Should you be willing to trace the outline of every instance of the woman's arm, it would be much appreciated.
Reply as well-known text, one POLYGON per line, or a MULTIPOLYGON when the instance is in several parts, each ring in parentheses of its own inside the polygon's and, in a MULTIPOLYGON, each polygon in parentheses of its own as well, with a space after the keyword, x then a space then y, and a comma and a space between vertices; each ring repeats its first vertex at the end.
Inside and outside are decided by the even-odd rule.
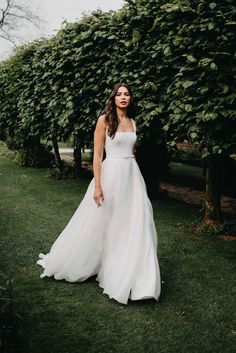
POLYGON ((98 206, 98 207, 101 206, 101 201, 105 200, 104 199, 101 183, 100 176, 101 178, 101 166, 103 155, 105 140, 106 129, 105 120, 105 115, 101 115, 98 119, 94 133, 94 146, 93 165, 93 169, 95 184, 94 199, 98 206))

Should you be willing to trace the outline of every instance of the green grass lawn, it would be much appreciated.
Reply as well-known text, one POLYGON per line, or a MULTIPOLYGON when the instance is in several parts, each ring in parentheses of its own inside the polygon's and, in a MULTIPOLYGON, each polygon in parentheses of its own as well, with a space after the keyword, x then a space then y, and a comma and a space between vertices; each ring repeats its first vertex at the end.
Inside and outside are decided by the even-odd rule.
POLYGON ((170 174, 162 179, 165 181, 183 186, 188 186, 198 190, 204 190, 205 186, 205 182, 204 178, 202 174, 202 169, 201 167, 193 166, 181 163, 175 162, 171 162, 170 165, 170 174))
MULTIPOLYGON (((162 177, 162 181, 170 183, 193 188, 197 190, 205 190, 205 176, 203 176, 203 168, 201 167, 189 165, 182 163, 174 162, 170 162, 170 172, 168 176, 162 177)), ((224 195, 231 197, 235 197, 235 186, 234 177, 232 176, 228 182, 223 181, 220 183, 221 193, 224 195)))
POLYGON ((199 215, 199 208, 169 199, 153 202, 154 215, 158 232, 159 246, 158 253, 162 279, 162 292, 160 301, 150 300, 129 302, 128 306, 120 304, 104 295, 94 277, 82 283, 67 283, 63 281, 56 281, 50 278, 40 279, 41 268, 36 263, 39 252, 47 252, 52 244, 69 220, 81 200, 88 185, 88 181, 72 180, 51 180, 46 178, 47 169, 24 168, 16 166, 5 152, 0 155, 0 177, 1 182, 0 217, 1 267, 14 281, 15 310, 23 317, 19 322, 21 340, 17 351, 27 353, 174 353, 234 353, 236 340, 235 311, 235 252, 236 242, 204 237, 197 238, 181 225, 194 219, 199 215))

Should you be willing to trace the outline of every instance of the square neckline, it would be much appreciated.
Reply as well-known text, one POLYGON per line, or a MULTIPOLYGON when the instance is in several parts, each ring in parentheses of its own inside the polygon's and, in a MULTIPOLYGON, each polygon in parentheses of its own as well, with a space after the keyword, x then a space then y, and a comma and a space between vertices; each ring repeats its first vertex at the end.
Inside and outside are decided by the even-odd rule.
POLYGON ((135 124, 133 120, 134 119, 131 119, 133 127, 133 131, 116 131, 116 133, 136 133, 136 129, 135 124))

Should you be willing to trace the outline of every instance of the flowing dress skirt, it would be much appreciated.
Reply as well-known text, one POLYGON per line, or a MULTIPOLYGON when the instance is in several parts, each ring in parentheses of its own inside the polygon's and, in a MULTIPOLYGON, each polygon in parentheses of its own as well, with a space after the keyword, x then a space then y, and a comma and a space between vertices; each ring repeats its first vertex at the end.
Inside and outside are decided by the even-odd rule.
POLYGON ((102 162, 101 177, 101 183, 104 195, 102 206, 98 208, 93 199, 94 187, 94 178, 90 183, 82 201, 72 217, 51 248, 48 254, 40 254, 37 263, 45 269, 40 277, 53 276, 57 280, 65 280, 70 282, 83 281, 93 275, 97 275, 96 279, 105 294, 123 304, 127 304, 129 298, 133 300, 152 298, 159 299, 161 288, 160 274, 157 253, 157 236, 153 216, 152 205, 147 195, 146 186, 136 160, 132 158, 108 158, 102 162))

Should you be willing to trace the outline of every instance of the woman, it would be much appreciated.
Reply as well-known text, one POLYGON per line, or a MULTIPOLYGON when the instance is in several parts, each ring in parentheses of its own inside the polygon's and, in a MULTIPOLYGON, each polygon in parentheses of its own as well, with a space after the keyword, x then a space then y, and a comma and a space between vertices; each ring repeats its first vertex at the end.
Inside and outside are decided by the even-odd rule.
POLYGON ((136 136, 136 128, 135 123, 130 114, 132 110, 133 96, 130 88, 125 83, 118 83, 112 91, 106 103, 105 114, 98 118, 94 134, 94 155, 93 164, 94 176, 81 203, 65 228, 55 242, 47 255, 40 254, 40 259, 36 262, 43 267, 44 271, 41 277, 52 276, 58 280, 64 280, 72 282, 83 281, 92 276, 97 275, 96 279, 105 294, 123 304, 127 304, 129 298, 133 300, 152 298, 159 299, 161 288, 159 266, 156 252, 157 248, 157 238, 152 207, 146 191, 146 186, 134 156, 136 136), (106 157, 103 161, 104 146, 106 153, 106 157))

